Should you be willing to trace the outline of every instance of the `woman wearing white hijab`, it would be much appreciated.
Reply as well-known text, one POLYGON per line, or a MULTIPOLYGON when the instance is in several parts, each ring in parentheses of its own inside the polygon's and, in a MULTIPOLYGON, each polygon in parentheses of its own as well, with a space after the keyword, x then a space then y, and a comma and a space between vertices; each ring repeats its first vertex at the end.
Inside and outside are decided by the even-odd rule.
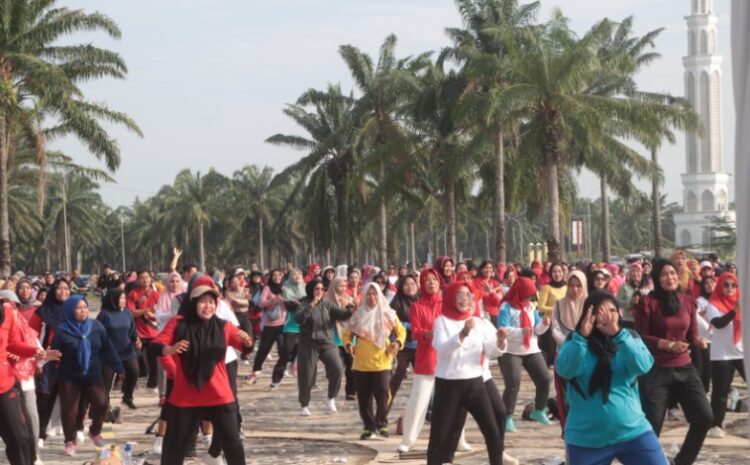
POLYGON ((389 305, 379 286, 371 282, 366 284, 363 290, 364 297, 359 309, 352 317, 344 334, 344 343, 347 349, 353 356, 353 367, 355 388, 359 405, 360 415, 364 424, 364 429, 360 436, 362 440, 371 438, 376 432, 384 437, 388 437, 387 417, 390 374, 395 356, 405 343, 406 330, 400 322, 395 312, 389 305), (373 415, 372 400, 375 399, 376 411, 373 415), (392 333, 396 337, 391 339, 392 333))

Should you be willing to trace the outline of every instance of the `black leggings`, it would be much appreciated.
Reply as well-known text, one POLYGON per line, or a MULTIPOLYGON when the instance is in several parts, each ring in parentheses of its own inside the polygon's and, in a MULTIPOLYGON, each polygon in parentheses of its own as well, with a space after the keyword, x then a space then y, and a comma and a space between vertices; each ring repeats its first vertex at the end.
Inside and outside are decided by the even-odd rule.
POLYGON ((660 434, 667 408, 669 399, 674 397, 680 405, 689 424, 689 428, 679 452, 674 459, 676 465, 693 464, 702 447, 705 437, 713 422, 713 415, 700 379, 692 363, 679 367, 666 368, 656 365, 645 375, 639 378, 641 404, 645 415, 657 436, 660 434))
POLYGON ((439 465, 451 461, 458 441, 456 436, 460 436, 459 421, 462 428, 466 416, 466 412, 470 413, 477 423, 484 437, 490 465, 502 465, 503 441, 498 423, 502 415, 499 409, 494 407, 486 386, 481 377, 471 379, 457 380, 451 380, 436 378, 430 434, 427 455, 427 465, 439 465))
POLYGON ((32 465, 32 452, 34 448, 31 441, 36 440, 29 437, 29 427, 21 405, 21 398, 17 389, 12 388, 0 395, 0 436, 5 444, 5 453, 10 465, 32 465))
POLYGON ((57 396, 58 390, 57 381, 55 381, 46 392, 38 390, 37 393, 37 406, 39 417, 39 438, 46 439, 47 437, 46 431, 48 426, 57 396))
POLYGON ((373 372, 358 371, 354 370, 354 382, 359 408, 360 416, 363 421, 365 430, 374 432, 387 427, 387 408, 389 389, 390 370, 373 372), (375 413, 373 413, 373 398, 376 406, 375 413))
POLYGON ((90 414, 91 424, 89 430, 90 435, 95 436, 100 434, 109 403, 108 390, 105 386, 103 381, 99 381, 91 384, 76 384, 65 381, 58 381, 58 388, 60 399, 60 408, 61 418, 65 440, 67 442, 75 441, 77 429, 77 420, 79 416, 79 409, 81 399, 84 395, 90 404, 90 414))
POLYGON ((245 455, 243 445, 239 435, 237 419, 237 407, 235 402, 229 404, 207 407, 177 407, 173 405, 167 410, 168 422, 167 432, 164 438, 161 465, 182 465, 188 448, 186 446, 189 442, 195 426, 200 420, 208 420, 213 424, 214 430, 213 435, 218 436, 228 465, 245 465, 245 455))
POLYGON ((711 394, 711 407, 714 418, 712 426, 723 427, 723 422, 725 417, 727 406, 727 399, 736 370, 744 381, 746 380, 745 371, 742 358, 734 360, 729 360, 711 361, 711 373, 713 381, 713 390, 711 394))
POLYGON ((147 375, 147 388, 152 389, 157 388, 158 384, 158 370, 157 355, 152 351, 148 350, 149 346, 153 339, 141 339, 142 345, 139 355, 139 372, 141 377, 147 375))
POLYGON ((392 376, 390 382, 390 400, 388 404, 388 408, 390 411, 390 408, 403 380, 407 378, 407 370, 409 365, 414 366, 415 361, 416 349, 406 348, 397 353, 397 363, 395 371, 392 376))
MULTIPOLYGON (((248 312, 236 312, 235 315, 238 321, 240 329, 248 334, 248 335, 253 336, 253 328, 252 323, 250 320, 248 312)), ((252 352, 253 348, 252 347, 243 347, 242 354, 242 359, 245 360, 248 354, 252 352)))
POLYGON ((258 372, 262 370, 262 366, 277 339, 283 332, 283 325, 277 326, 265 326, 262 331, 260 343, 253 364, 253 372, 258 372))
MULTIPOLYGON (((122 384, 123 401, 133 401, 133 395, 136 385, 139 372, 138 361, 137 357, 122 361, 122 363, 125 370, 125 378, 122 384)), ((109 390, 111 389, 113 380, 115 375, 114 371, 106 364, 102 364, 102 370, 105 387, 109 390)))
POLYGON ((298 352, 299 333, 283 333, 283 340, 278 360, 274 367, 272 375, 272 383, 279 383, 283 377, 288 364, 298 352))
POLYGON ((340 346, 339 351, 343 366, 344 366, 345 384, 345 396, 354 396, 356 392, 354 385, 354 377, 352 369, 353 363, 353 357, 345 348, 340 346))

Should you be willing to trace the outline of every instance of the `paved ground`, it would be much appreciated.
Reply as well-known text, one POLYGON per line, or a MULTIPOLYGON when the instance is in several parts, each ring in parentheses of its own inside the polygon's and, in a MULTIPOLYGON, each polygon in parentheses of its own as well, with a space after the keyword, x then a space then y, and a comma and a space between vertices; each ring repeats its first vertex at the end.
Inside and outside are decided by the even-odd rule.
MULTIPOLYGON (((339 414, 326 414, 323 405, 325 389, 314 391, 310 407, 314 415, 305 418, 297 416, 296 383, 294 378, 284 380, 279 388, 273 391, 269 389, 270 377, 264 373, 253 387, 241 382, 240 396, 248 436, 245 440, 245 448, 249 464, 322 464, 345 463, 356 465, 368 463, 400 463, 406 465, 424 463, 424 459, 400 460, 395 450, 400 437, 364 441, 357 440, 362 428, 355 401, 338 400, 339 414)), ((542 464, 547 459, 564 458, 564 448, 559 436, 559 425, 544 426, 516 419, 518 432, 506 435, 506 449, 525 464, 542 464)), ((123 445, 127 441, 137 442, 136 453, 150 451, 153 438, 144 434, 145 429, 157 416, 158 409, 156 395, 140 387, 136 393, 137 411, 124 410, 124 424, 107 426, 115 441, 123 445)), ((750 441, 739 436, 748 429, 744 414, 728 414, 728 430, 736 434, 720 440, 708 439, 698 464, 750 464, 750 441)), ((95 450, 89 441, 79 449, 79 455, 73 459, 62 455, 62 438, 49 438, 43 453, 44 462, 49 465, 83 463, 95 458, 95 450)), ((473 420, 468 420, 468 441, 475 446, 475 451, 456 455, 456 465, 487 464, 482 438, 473 420)), ((667 451, 684 437, 686 427, 684 422, 666 423, 662 439, 667 451)), ((398 394, 389 419, 393 424, 403 408, 410 389, 410 382, 406 380, 398 394)), ((518 405, 533 401, 533 383, 525 376, 518 405)), ((425 450, 430 428, 425 428, 415 449, 425 450)), ((493 370, 498 387, 503 388, 498 368, 494 365, 493 370)), ((158 457, 148 454, 148 463, 158 463, 158 457)), ((198 452, 200 457, 205 457, 205 448, 201 445, 198 452)), ((241 366, 241 374, 249 374, 249 367, 241 366)), ((267 362, 264 370, 269 371, 273 362, 267 362)), ((113 405, 119 405, 119 397, 115 396, 113 405)))

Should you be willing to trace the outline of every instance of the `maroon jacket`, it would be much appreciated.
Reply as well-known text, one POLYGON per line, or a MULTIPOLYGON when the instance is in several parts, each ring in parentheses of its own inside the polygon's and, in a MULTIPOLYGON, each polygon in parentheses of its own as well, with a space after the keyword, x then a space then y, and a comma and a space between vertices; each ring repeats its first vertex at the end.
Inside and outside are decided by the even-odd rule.
POLYGON ((680 309, 675 316, 664 316, 661 310, 661 302, 652 296, 645 296, 640 300, 639 305, 634 308, 635 328, 654 357, 656 365, 667 368, 681 367, 691 363, 690 350, 679 354, 658 349, 657 344, 660 339, 686 342, 692 345, 700 340, 696 318, 696 307, 695 302, 687 293, 679 293, 680 309))

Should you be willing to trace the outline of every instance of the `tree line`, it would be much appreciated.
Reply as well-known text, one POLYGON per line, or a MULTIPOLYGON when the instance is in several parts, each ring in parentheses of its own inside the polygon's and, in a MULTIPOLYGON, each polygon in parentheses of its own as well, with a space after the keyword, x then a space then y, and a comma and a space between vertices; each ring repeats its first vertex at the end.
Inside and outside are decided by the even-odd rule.
MULTIPOLYGON (((569 251, 570 221, 585 204, 598 251, 586 250, 590 257, 608 260, 612 254, 649 248, 657 253, 674 238, 668 225, 675 206, 665 206, 659 189, 663 176, 657 159, 661 144, 674 142, 676 130, 702 131, 697 116, 685 99, 638 88, 634 76, 659 57, 654 45, 661 28, 639 36, 633 32, 633 18, 599 21, 582 35, 576 34, 560 10, 544 23, 537 21, 540 2, 522 3, 515 0, 456 0, 463 26, 445 29, 447 43, 441 50, 400 57, 395 35, 387 36, 375 57, 352 45, 341 45, 338 52, 352 75, 353 90, 332 82, 323 89, 308 89, 282 110, 300 129, 293 134, 271 134, 267 143, 300 150, 300 159, 278 173, 249 164, 228 177, 213 170, 203 174, 185 170, 155 195, 112 211, 99 200, 90 202, 99 229, 61 232, 49 223, 53 204, 38 215, 21 208, 28 221, 15 252, 14 262, 40 264, 43 258, 23 247, 46 251, 45 264, 61 259, 60 241, 85 261, 113 260, 123 238, 129 264, 159 268, 175 245, 186 250, 200 266, 256 262, 263 268, 285 261, 303 262, 314 259, 342 263, 424 261, 428 253, 485 257, 502 260, 523 258, 525 241, 545 241, 553 261, 569 251), (577 197, 576 175, 586 168, 600 178, 601 197, 596 203, 577 197), (634 186, 637 179, 651 180, 652 192, 643 194, 634 186), (32 235, 40 230, 55 231, 36 241, 32 235)), ((86 178, 95 185, 94 173, 69 166, 63 184, 86 178)), ((116 165, 94 140, 88 146, 94 155, 105 156, 110 172, 116 165)), ((29 203, 43 192, 19 181, 29 203)), ((50 168, 34 164, 33 156, 28 165, 42 176, 50 168)), ((117 112, 120 122, 137 131, 136 124, 117 112)), ((105 133, 94 132, 107 142, 115 144, 105 133)), ((0 214, 0 246, 3 232, 0 214)))

